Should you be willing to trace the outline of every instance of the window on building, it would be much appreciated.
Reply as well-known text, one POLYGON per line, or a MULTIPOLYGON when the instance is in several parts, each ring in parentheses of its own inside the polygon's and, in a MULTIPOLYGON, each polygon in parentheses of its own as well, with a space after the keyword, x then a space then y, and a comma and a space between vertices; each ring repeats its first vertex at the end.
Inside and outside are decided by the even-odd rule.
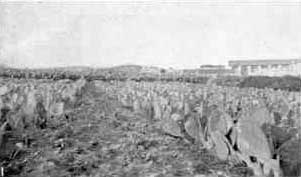
POLYGON ((276 64, 274 64, 270 67, 273 69, 277 69, 278 67, 278 65, 276 64))
POLYGON ((261 69, 267 69, 269 67, 266 65, 261 65, 261 69))
POLYGON ((252 65, 251 68, 251 72, 253 72, 257 71, 258 67, 257 65, 252 65))
POLYGON ((235 65, 231 67, 235 70, 238 69, 238 65, 235 65))
POLYGON ((281 69, 289 69, 289 64, 284 64, 280 66, 283 68, 281 69))

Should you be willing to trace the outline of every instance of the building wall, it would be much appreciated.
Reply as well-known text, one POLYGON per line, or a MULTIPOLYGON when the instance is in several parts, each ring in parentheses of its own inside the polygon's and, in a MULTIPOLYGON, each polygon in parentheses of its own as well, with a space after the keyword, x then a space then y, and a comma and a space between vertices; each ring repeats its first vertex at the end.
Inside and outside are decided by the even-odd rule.
POLYGON ((288 75, 293 74, 294 70, 293 65, 267 65, 263 66, 259 66, 258 69, 252 70, 252 65, 249 74, 250 75, 262 75, 273 76, 277 76, 288 75))
POLYGON ((254 76, 260 75, 267 76, 278 76, 291 75, 300 76, 301 74, 301 63, 292 63, 290 64, 280 64, 260 65, 238 65, 231 68, 234 70, 235 75, 254 76))
POLYGON ((297 63, 296 66, 296 75, 301 76, 301 63, 297 63))

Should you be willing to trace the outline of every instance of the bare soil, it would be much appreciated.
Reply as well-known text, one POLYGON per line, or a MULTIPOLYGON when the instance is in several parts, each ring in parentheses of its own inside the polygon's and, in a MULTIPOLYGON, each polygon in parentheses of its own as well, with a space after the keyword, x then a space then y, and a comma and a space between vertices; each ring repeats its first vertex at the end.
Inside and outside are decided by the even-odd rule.
POLYGON ((1 148, 0 157, 1 167, 6 177, 73 177, 77 176, 86 177, 90 176, 101 177, 125 177, 146 176, 153 177, 196 176, 200 174, 220 176, 249 176, 253 173, 243 164, 236 166, 232 165, 227 162, 221 161, 216 158, 214 153, 203 150, 199 147, 183 139, 174 137, 164 134, 160 128, 160 123, 149 119, 142 114, 136 114, 125 108, 120 107, 115 100, 111 100, 103 93, 99 92, 95 92, 90 95, 76 108, 72 109, 66 115, 48 120, 47 128, 42 130, 32 129, 27 129, 25 133, 8 131, 5 135, 5 143, 1 148), (21 142, 28 145, 21 148, 17 148, 16 144, 21 142))

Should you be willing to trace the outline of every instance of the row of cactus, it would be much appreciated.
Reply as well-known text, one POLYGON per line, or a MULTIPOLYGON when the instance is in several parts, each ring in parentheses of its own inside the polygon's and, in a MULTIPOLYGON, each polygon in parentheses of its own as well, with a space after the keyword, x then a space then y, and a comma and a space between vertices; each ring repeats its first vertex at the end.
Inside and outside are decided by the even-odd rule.
POLYGON ((36 81, 19 83, 10 82, 1 84, 0 91, 0 123, 2 127, 2 135, 8 126, 13 131, 21 132, 25 129, 30 128, 35 128, 42 129, 47 127, 47 121, 50 118, 62 116, 66 111, 68 109, 73 109, 80 100, 80 96, 84 94, 84 90, 86 85, 87 85, 87 81, 83 80, 79 80, 74 82, 66 80, 67 81, 53 82, 40 82, 36 81))
MULTIPOLYGON (((267 176, 270 173, 274 173, 274 176, 281 176, 279 160, 278 147, 274 145, 277 140, 270 138, 272 137, 270 129, 263 129, 263 127, 274 126, 274 127, 283 128, 288 131, 292 129, 296 130, 300 129, 301 106, 300 93, 259 89, 252 88, 246 89, 242 89, 231 87, 222 87, 211 85, 169 83, 126 82, 124 83, 118 82, 109 84, 102 82, 97 84, 108 93, 115 96, 123 107, 158 122, 165 133, 176 137, 182 138, 194 144, 199 144, 200 147, 215 151, 218 157, 222 160, 238 160, 247 163, 249 167, 253 168, 255 174, 267 176)), ((299 131, 294 137, 298 137, 299 131)))

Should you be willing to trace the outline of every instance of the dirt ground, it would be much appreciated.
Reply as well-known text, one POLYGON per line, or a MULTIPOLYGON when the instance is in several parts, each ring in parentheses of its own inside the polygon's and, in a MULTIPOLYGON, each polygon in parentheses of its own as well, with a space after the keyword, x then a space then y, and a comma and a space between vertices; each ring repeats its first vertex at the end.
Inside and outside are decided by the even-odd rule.
POLYGON ((137 176, 154 177, 164 177, 183 176, 187 177, 216 176, 222 177, 231 176, 250 176, 251 172, 245 165, 235 166, 217 159, 212 152, 207 152, 183 139, 172 137, 166 134, 159 128, 160 123, 149 119, 142 114, 135 114, 129 110, 118 105, 116 100, 111 100, 104 93, 98 92, 93 92, 83 100, 83 102, 76 108, 71 110, 65 115, 48 121, 47 128, 42 130, 26 130, 26 133, 10 132, 6 133, 5 138, 6 142, 1 149, 1 175, 13 177, 71 177, 75 176, 86 177, 133 177, 137 176), (25 139, 28 146, 20 147, 23 144, 19 144, 25 139))

